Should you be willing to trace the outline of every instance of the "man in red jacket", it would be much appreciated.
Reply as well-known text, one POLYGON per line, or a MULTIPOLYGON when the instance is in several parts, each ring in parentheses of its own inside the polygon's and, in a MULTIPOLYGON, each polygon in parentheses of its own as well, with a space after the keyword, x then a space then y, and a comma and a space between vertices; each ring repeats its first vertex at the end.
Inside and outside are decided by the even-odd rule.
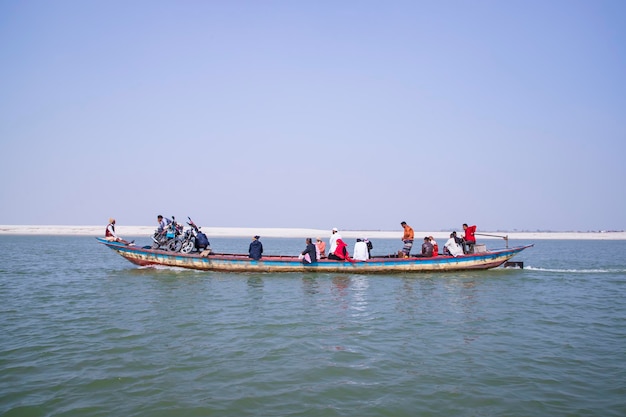
POLYGON ((464 223, 463 228, 465 232, 463 243, 463 250, 465 254, 472 253, 474 252, 474 246, 476 243, 475 235, 476 227, 475 225, 469 227, 468 224, 464 223))

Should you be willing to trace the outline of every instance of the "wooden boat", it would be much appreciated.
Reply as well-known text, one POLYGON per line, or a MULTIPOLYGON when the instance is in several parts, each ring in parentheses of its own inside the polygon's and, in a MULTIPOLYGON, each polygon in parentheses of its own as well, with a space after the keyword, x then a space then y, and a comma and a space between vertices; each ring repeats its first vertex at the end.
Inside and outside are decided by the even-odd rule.
POLYGON ((213 253, 206 255, 195 253, 186 254, 142 247, 129 246, 119 242, 111 242, 101 238, 95 238, 100 242, 134 264, 141 266, 153 266, 157 265, 207 271, 248 272, 267 272, 271 273, 286 272, 347 273, 361 273, 365 274, 376 273, 432 272, 493 269, 501 265, 525 249, 534 246, 529 245, 491 251, 487 251, 455 257, 441 255, 429 258, 420 258, 416 257, 400 258, 391 256, 381 257, 374 257, 366 261, 339 261, 323 259, 314 264, 303 265, 298 256, 265 256, 260 260, 253 260, 242 254, 219 254, 213 253))

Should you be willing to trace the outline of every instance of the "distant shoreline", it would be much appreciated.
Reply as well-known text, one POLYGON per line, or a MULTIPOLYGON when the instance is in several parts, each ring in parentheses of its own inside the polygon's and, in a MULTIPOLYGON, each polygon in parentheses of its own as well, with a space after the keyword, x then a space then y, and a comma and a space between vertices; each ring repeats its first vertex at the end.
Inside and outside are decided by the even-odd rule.
MULTIPOLYGON (((512 240, 539 240, 543 239, 564 240, 626 240, 626 231, 604 232, 498 232, 478 231, 477 235, 478 240, 489 239, 498 239, 505 236, 512 240), (498 236, 486 236, 478 235, 480 233, 498 236)), ((330 230, 300 228, 245 228, 223 227, 202 227, 202 231, 212 237, 249 237, 255 235, 271 237, 295 238, 316 237, 329 238, 330 230)), ((103 236, 106 225, 99 226, 49 225, 0 225, 0 235, 46 235, 87 236, 103 236)), ((366 231, 346 230, 339 230, 343 238, 400 239, 403 231, 382 231, 370 230, 366 231)), ((117 235, 123 236, 151 236, 155 231, 155 226, 116 226, 117 235)), ((449 236, 449 232, 443 231, 415 231, 416 241, 425 236, 432 236, 439 240, 446 240, 449 236)), ((463 233, 459 229, 456 233, 463 233)))

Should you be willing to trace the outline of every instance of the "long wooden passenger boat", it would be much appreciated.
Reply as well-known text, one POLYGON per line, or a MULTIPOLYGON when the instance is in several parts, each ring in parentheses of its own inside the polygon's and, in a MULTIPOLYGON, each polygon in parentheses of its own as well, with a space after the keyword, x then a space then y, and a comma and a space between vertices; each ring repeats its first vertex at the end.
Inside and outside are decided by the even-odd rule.
POLYGON ((129 246, 119 242, 111 242, 101 238, 96 239, 132 263, 141 266, 153 266, 157 265, 207 271, 248 272, 267 272, 271 273, 286 272, 347 273, 363 273, 367 274, 382 273, 435 272, 471 270, 484 270, 498 267, 525 249, 534 246, 529 245, 470 254, 456 257, 441 255, 429 258, 420 258, 416 257, 402 258, 389 256, 383 257, 374 257, 366 261, 339 261, 323 259, 313 264, 304 265, 297 256, 265 256, 259 260, 251 260, 246 254, 192 253, 187 254, 143 247, 129 246))

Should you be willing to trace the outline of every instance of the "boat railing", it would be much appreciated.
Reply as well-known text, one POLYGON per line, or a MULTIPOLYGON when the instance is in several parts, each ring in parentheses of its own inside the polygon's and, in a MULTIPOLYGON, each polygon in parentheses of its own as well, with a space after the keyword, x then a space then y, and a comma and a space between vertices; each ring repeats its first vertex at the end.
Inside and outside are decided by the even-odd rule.
POLYGON ((508 243, 508 235, 502 236, 503 235, 499 235, 480 233, 473 233, 476 235, 483 236, 496 237, 501 238, 505 240, 505 244, 507 249, 509 248, 508 243))

